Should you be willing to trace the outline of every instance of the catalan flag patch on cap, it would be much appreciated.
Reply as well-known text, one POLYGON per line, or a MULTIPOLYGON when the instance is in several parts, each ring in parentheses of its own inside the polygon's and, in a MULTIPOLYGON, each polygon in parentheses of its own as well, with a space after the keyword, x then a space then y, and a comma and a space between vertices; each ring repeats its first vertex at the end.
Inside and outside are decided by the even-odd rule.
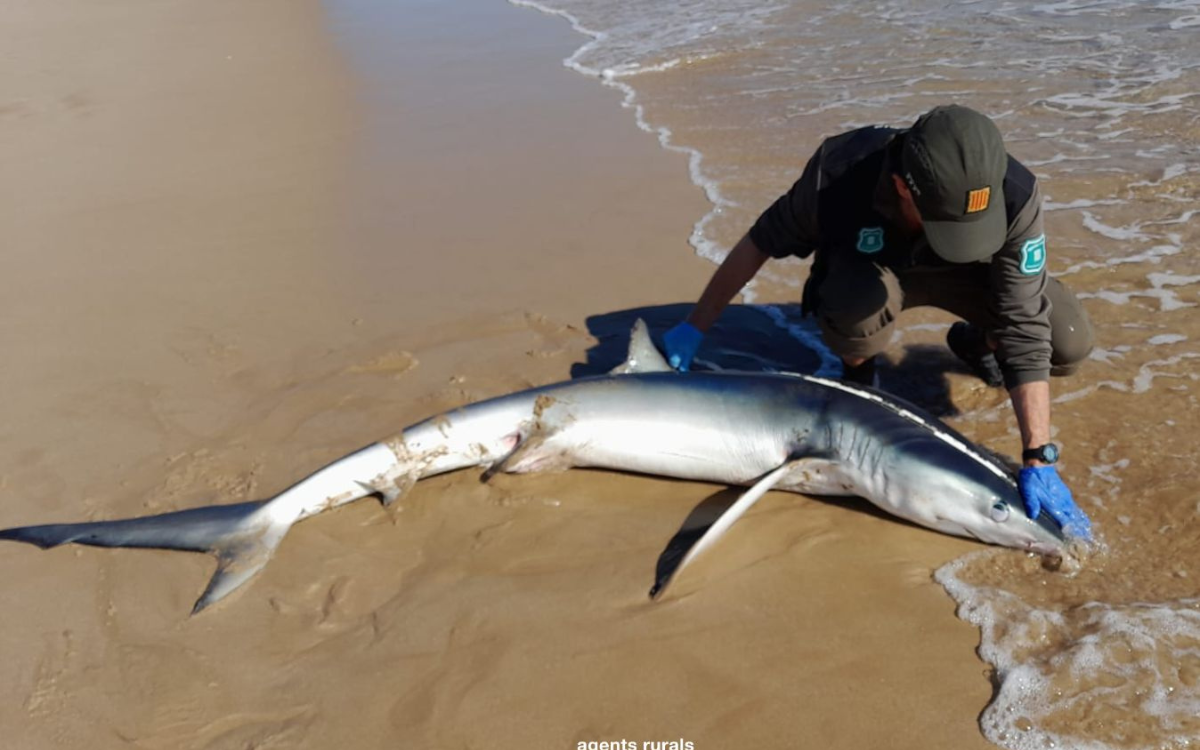
POLYGON ((966 213, 969 214, 976 213, 987 209, 990 201, 990 186, 979 189, 968 191, 966 213))

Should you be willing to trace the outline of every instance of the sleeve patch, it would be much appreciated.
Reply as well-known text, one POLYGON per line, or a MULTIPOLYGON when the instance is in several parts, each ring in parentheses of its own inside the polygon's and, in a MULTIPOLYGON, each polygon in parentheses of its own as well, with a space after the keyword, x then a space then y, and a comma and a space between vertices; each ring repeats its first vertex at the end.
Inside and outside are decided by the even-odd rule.
POLYGON ((1027 240, 1021 248, 1020 267, 1021 272, 1026 275, 1034 275, 1039 273, 1044 269, 1046 261, 1046 250, 1045 235, 1043 234, 1033 239, 1027 240))

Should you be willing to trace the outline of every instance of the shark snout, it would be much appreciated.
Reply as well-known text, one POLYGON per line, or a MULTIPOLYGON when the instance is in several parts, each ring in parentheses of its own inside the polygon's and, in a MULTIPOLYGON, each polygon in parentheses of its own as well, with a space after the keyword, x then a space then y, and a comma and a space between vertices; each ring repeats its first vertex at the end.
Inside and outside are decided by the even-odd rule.
POLYGON ((1023 507, 995 497, 982 498, 977 497, 976 501, 949 509, 943 508, 943 513, 937 515, 933 525, 942 531, 988 543, 1045 555, 1061 554, 1066 544, 1061 529, 1049 518, 1030 519, 1025 513, 1023 507))

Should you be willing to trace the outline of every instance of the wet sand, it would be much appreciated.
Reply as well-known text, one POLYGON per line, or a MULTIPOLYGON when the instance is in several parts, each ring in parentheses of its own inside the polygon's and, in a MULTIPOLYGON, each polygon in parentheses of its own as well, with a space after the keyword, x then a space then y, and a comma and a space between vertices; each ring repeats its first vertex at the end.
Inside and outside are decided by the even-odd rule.
MULTIPOLYGON (((691 300, 711 270, 685 244, 693 223, 708 209, 681 156, 665 152, 619 105, 621 96, 558 65, 581 41, 563 22, 496 2, 404 3, 394 19, 366 14, 352 3, 267 3, 178 6, 122 1, 11 8, 0 39, 9 56, 0 78, 0 202, 9 250, 0 286, 5 363, 0 370, 0 525, 111 518, 268 497, 323 464, 445 407, 567 377, 596 342, 587 321, 612 312, 691 300)), ((975 721, 991 695, 974 628, 960 621, 931 570, 977 545, 900 524, 853 502, 833 504, 773 492, 658 605, 646 600, 658 554, 692 509, 722 488, 581 470, 561 475, 502 477, 485 486, 467 472, 425 481, 405 499, 395 523, 371 500, 296 526, 265 573, 237 595, 194 619, 186 616, 214 565, 207 557, 166 552, 0 547, 5 626, 0 634, 0 722, 12 747, 244 748, 253 747, 575 748, 579 742, 688 740, 697 747, 986 748, 975 721)))

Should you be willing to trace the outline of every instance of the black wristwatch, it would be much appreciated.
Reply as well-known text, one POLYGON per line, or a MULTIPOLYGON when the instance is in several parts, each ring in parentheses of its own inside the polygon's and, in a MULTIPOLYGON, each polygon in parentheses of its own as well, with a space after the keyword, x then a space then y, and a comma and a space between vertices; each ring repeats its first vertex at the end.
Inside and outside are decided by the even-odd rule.
POLYGON ((1041 446, 1023 451, 1022 456, 1023 461, 1027 461, 1036 460, 1048 465, 1056 463, 1059 458, 1060 454, 1059 448, 1053 443, 1048 443, 1041 446))

